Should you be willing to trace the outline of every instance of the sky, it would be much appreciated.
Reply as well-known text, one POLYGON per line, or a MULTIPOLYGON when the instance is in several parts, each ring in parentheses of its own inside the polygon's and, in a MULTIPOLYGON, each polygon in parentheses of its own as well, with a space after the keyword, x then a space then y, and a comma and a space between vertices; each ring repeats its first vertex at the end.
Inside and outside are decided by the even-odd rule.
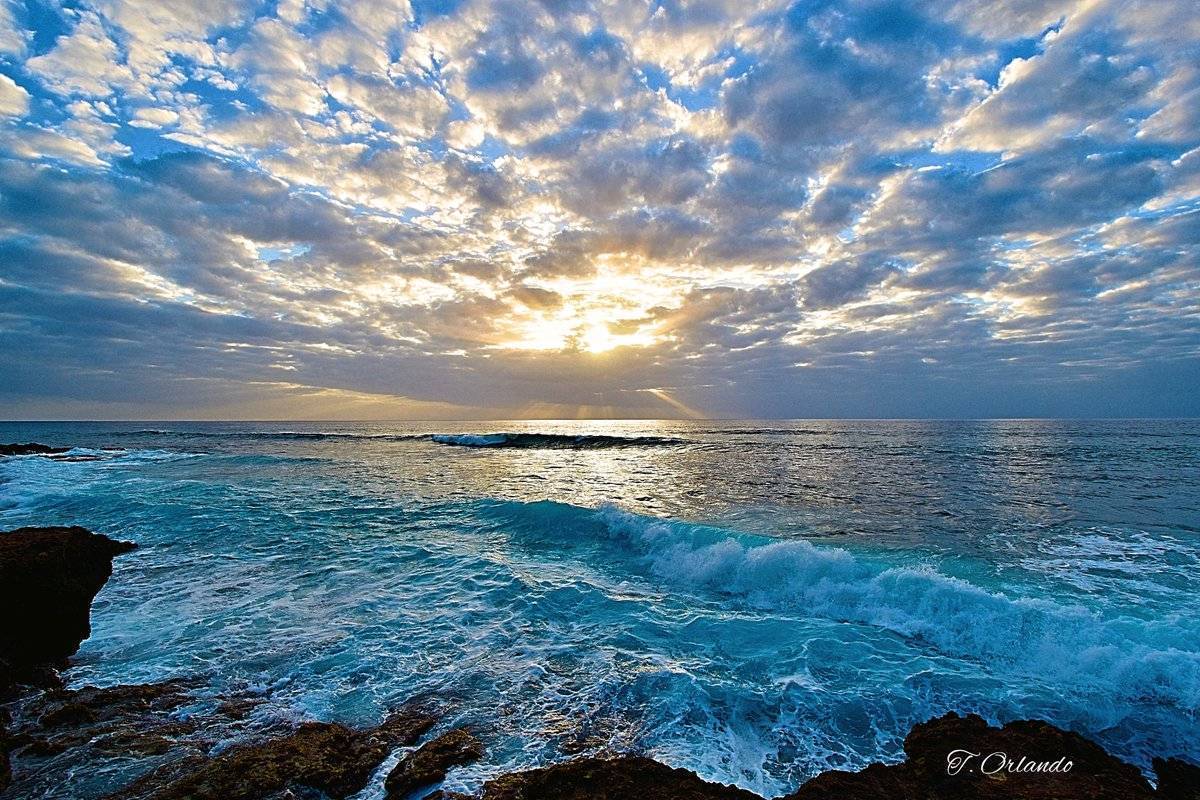
POLYGON ((1200 416, 1200 16, 1191 0, 1108 1, 640 0, 102 0, 66 3, 0 0, 0 419, 403 419, 407 418, 1200 416))

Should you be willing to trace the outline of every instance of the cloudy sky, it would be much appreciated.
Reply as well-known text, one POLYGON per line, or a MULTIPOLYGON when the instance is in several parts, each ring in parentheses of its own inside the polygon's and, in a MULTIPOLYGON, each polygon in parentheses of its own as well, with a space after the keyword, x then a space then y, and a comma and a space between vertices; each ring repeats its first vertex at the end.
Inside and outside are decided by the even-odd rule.
POLYGON ((467 0, 97 0, 67 3, 0 0, 0 416, 34 418, 295 418, 1198 415, 1200 410, 1200 20, 1192 0, 827 1, 467 0))

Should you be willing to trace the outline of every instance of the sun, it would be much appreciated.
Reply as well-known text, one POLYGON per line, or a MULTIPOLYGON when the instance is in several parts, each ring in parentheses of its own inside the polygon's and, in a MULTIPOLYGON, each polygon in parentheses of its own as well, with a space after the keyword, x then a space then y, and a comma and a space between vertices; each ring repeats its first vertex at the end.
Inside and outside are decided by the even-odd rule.
POLYGON ((619 341, 610 332, 606 324, 600 323, 593 323, 585 330, 580 338, 581 348, 591 353, 601 353, 612 349, 618 345, 619 341))

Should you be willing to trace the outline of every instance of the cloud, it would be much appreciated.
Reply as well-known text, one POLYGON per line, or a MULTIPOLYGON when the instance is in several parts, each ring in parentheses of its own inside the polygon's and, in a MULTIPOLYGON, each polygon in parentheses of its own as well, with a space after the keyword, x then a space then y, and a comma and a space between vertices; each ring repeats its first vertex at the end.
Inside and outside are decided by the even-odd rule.
POLYGON ((58 38, 50 52, 27 59, 25 67, 55 93, 66 96, 75 95, 107 97, 119 88, 133 84, 133 73, 124 62, 124 57, 105 28, 102 18, 96 12, 83 12, 78 18, 70 32, 58 38))
POLYGON ((30 96, 28 92, 6 75, 0 74, 0 116, 18 117, 23 116, 28 112, 30 96))
POLYGON ((1 401, 22 413, 82 413, 89 403, 128 416, 331 414, 339 402, 368 415, 677 414, 686 409, 731 416, 1107 413, 1200 413, 1196 400, 1173 388, 1197 374, 1200 279, 1200 79, 1195 15, 1183 3, 848 0, 550 3, 533 0, 470 0, 435 13, 399 1, 284 3, 99 0, 36 16, 13 4, 0 5, 0 334, 1 401))

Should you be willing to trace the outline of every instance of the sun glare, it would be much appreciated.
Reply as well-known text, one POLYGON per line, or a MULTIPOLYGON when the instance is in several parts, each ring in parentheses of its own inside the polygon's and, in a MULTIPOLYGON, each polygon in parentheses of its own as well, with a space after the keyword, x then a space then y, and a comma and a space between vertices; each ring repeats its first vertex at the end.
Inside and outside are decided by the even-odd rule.
POLYGON ((659 322, 650 310, 656 306, 672 306, 677 301, 669 287, 657 286, 640 276, 605 273, 583 281, 561 281, 540 286, 564 298, 562 302, 551 308, 531 308, 520 302, 512 303, 513 313, 506 326, 512 333, 496 347, 530 350, 556 350, 600 354, 622 347, 645 347, 655 344, 660 338, 659 322))
POLYGON ((615 337, 611 335, 606 325, 602 324, 593 324, 586 332, 582 339, 582 348, 592 353, 600 353, 614 348, 618 343, 615 337))

